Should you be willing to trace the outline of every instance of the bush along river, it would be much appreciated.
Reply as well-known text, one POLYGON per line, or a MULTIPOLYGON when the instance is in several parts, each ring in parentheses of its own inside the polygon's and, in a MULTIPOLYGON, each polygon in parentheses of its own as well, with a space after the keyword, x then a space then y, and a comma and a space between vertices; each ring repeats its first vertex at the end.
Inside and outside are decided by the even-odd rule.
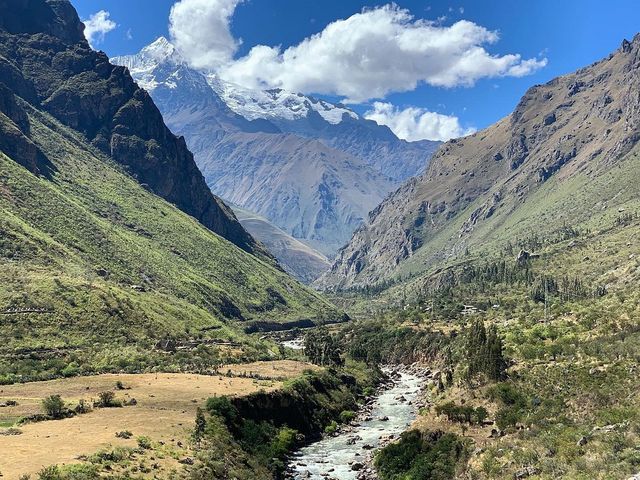
POLYGON ((427 403, 423 391, 429 372, 416 367, 409 368, 387 368, 383 369, 391 380, 380 390, 377 396, 368 401, 351 423, 341 428, 335 433, 300 449, 294 453, 287 469, 286 478, 298 480, 365 480, 377 478, 372 465, 372 461, 375 450, 387 444, 408 428, 417 416, 419 409, 427 403))

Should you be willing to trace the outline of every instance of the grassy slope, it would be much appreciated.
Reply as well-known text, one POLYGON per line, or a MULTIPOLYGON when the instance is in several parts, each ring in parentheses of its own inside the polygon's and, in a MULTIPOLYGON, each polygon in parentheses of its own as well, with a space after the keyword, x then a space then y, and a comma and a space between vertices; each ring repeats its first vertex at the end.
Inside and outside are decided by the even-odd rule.
POLYGON ((98 344, 149 348, 159 337, 192 338, 200 336, 228 339, 239 337, 237 324, 228 320, 254 320, 267 319, 279 321, 337 316, 335 309, 323 299, 282 272, 256 259, 205 228, 192 218, 142 188, 106 158, 84 144, 81 137, 46 115, 30 109, 32 137, 58 170, 51 179, 36 177, 4 155, 0 159, 0 309, 37 307, 53 311, 47 314, 3 315, 0 330, 5 341, 0 348, 5 354, 19 348, 89 347, 98 344), (144 285, 145 293, 132 289, 130 285, 144 285), (100 268, 109 272, 106 277, 99 275, 100 268))
MULTIPOLYGON (((512 266, 521 241, 525 246, 535 235, 542 245, 534 250, 541 255, 528 266, 535 276, 548 275, 557 279, 566 276, 580 279, 587 290, 586 297, 565 300, 551 294, 546 314, 543 302, 531 299, 532 286, 519 282, 512 284, 476 281, 459 285, 433 295, 433 290, 421 290, 429 276, 417 277, 391 288, 379 298, 359 300, 358 306, 376 304, 378 308, 391 308, 390 317, 399 317, 416 329, 462 332, 470 319, 459 314, 463 304, 479 306, 479 318, 497 325, 505 340, 506 353, 511 363, 507 383, 524 396, 523 405, 512 409, 520 429, 508 426, 504 437, 488 438, 494 425, 479 427, 450 422, 432 410, 426 411, 417 426, 424 430, 444 429, 473 439, 478 450, 469 461, 466 475, 477 479, 510 478, 527 468, 538 473, 532 478, 601 479, 625 479, 640 471, 640 415, 638 363, 640 359, 640 300, 637 286, 640 279, 640 202, 636 195, 639 178, 640 149, 636 148, 609 171, 597 176, 579 175, 567 181, 552 180, 509 216, 498 217, 476 232, 479 244, 470 245, 470 254, 461 253, 441 265, 459 271, 461 266, 504 260, 512 266), (560 234, 565 222, 578 230, 567 238, 560 234), (606 295, 594 298, 589 294, 598 286, 606 286, 606 295), (504 247, 509 240, 514 246, 514 254, 507 253, 504 247), (410 305, 398 315, 396 308, 402 304, 410 305), (421 293, 423 304, 413 309, 421 293), (424 310, 435 305, 437 313, 424 310)), ((488 408, 491 420, 510 407, 489 397, 490 385, 469 384, 457 372, 454 387, 434 396, 436 405, 449 401, 488 408)), ((431 278, 437 277, 435 267, 430 270, 431 278)), ((453 227, 446 235, 458 231, 453 227)))
POLYGON ((613 167, 597 174, 578 173, 567 179, 553 177, 532 194, 528 199, 511 210, 499 209, 493 217, 477 224, 472 234, 460 240, 459 230, 480 201, 472 204, 453 219, 446 228, 429 238, 428 243, 405 262, 400 263, 394 280, 397 284, 382 294, 379 301, 385 304, 416 291, 435 274, 448 267, 456 268, 468 264, 481 264, 486 260, 513 259, 519 248, 535 237, 545 243, 543 251, 548 272, 578 275, 594 285, 611 283, 609 273, 636 251, 637 242, 633 237, 638 231, 632 227, 622 232, 614 227, 615 220, 623 214, 640 212, 640 199, 635 193, 640 177, 640 147, 636 147, 613 167), (576 248, 568 248, 571 240, 561 241, 561 233, 567 225, 582 232, 576 248), (514 248, 516 253, 505 253, 505 247, 510 243, 514 248), (443 250, 449 253, 444 258, 438 252, 443 250))

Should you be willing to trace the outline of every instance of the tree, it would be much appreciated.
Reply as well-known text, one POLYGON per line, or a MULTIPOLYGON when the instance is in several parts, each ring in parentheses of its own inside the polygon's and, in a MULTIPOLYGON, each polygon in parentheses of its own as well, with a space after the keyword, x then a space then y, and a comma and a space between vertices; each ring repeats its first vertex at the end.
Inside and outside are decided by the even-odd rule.
POLYGON ((200 443, 201 439, 203 438, 206 427, 206 419, 202 408, 198 407, 196 413, 195 427, 193 435, 194 439, 196 443, 200 443))
POLYGON ((483 407, 477 407, 474 412, 474 418, 476 423, 482 425, 488 416, 488 411, 483 407))
POLYGON ((338 343, 334 337, 330 334, 326 328, 318 328, 307 333, 304 344, 304 353, 311 362, 317 365, 328 366, 342 365, 343 363, 340 355, 340 351, 338 343))
POLYGON ((466 352, 469 365, 468 374, 470 378, 478 374, 485 374, 490 380, 500 380, 504 379, 506 372, 506 362, 504 358, 504 349, 502 339, 497 330, 496 325, 491 325, 487 331, 482 320, 478 319, 473 324, 467 334, 466 345, 466 352))
POLYGON ((65 412, 65 404, 60 395, 53 395, 44 399, 42 402, 43 407, 47 415, 55 419, 59 419, 63 417, 65 412))

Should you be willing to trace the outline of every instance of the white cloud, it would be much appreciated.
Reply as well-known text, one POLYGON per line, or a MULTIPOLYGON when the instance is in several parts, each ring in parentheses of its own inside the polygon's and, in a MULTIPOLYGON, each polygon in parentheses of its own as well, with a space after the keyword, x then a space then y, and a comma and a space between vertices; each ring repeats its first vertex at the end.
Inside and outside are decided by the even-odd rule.
POLYGON ((376 98, 383 98, 391 92, 410 91, 422 83, 440 87, 471 86, 479 79, 506 76, 525 76, 546 65, 546 59, 522 59, 519 54, 493 55, 484 48, 499 41, 498 33, 464 19, 448 26, 424 20, 416 20, 408 11, 393 4, 366 10, 330 24, 322 31, 287 49, 262 45, 254 46, 246 56, 232 61, 237 45, 229 30, 229 22, 238 0, 182 0, 173 7, 171 15, 171 29, 179 49, 195 67, 217 69, 224 79, 249 87, 266 88, 278 87, 300 92, 337 95, 357 103, 376 98))
POLYGON ((231 61, 241 42, 234 38, 230 30, 230 21, 236 7, 243 0, 180 0, 172 6, 169 18, 169 29, 175 46, 195 68, 213 70, 231 61))
POLYGON ((109 18, 111 14, 107 11, 101 10, 96 13, 91 15, 88 20, 83 20, 85 27, 84 33, 87 40, 92 47, 100 43, 104 40, 105 35, 116 28, 117 24, 109 18))
POLYGON ((386 125, 400 138, 410 141, 426 139, 444 141, 474 133, 476 129, 462 127, 457 117, 440 114, 416 107, 410 107, 402 110, 389 103, 381 102, 374 102, 373 109, 365 113, 365 118, 373 120, 382 125, 386 125))

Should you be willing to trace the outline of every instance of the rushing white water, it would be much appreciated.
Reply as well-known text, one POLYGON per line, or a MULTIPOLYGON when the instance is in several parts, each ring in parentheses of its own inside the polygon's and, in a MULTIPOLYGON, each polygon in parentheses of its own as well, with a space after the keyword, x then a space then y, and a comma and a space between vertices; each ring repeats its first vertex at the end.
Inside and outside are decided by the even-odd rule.
POLYGON ((281 344, 285 347, 290 348, 296 350, 302 350, 304 347, 303 339, 301 338, 294 338, 294 339, 282 341, 281 344))
POLYGON ((333 478, 341 480, 355 480, 359 472, 352 469, 354 462, 364 464, 371 449, 379 446, 381 437, 403 433, 415 418, 417 413, 416 400, 424 380, 414 374, 402 373, 393 387, 381 393, 374 404, 368 420, 359 420, 360 425, 335 437, 328 437, 307 446, 296 452, 291 462, 289 478, 298 479, 326 480, 333 478))

